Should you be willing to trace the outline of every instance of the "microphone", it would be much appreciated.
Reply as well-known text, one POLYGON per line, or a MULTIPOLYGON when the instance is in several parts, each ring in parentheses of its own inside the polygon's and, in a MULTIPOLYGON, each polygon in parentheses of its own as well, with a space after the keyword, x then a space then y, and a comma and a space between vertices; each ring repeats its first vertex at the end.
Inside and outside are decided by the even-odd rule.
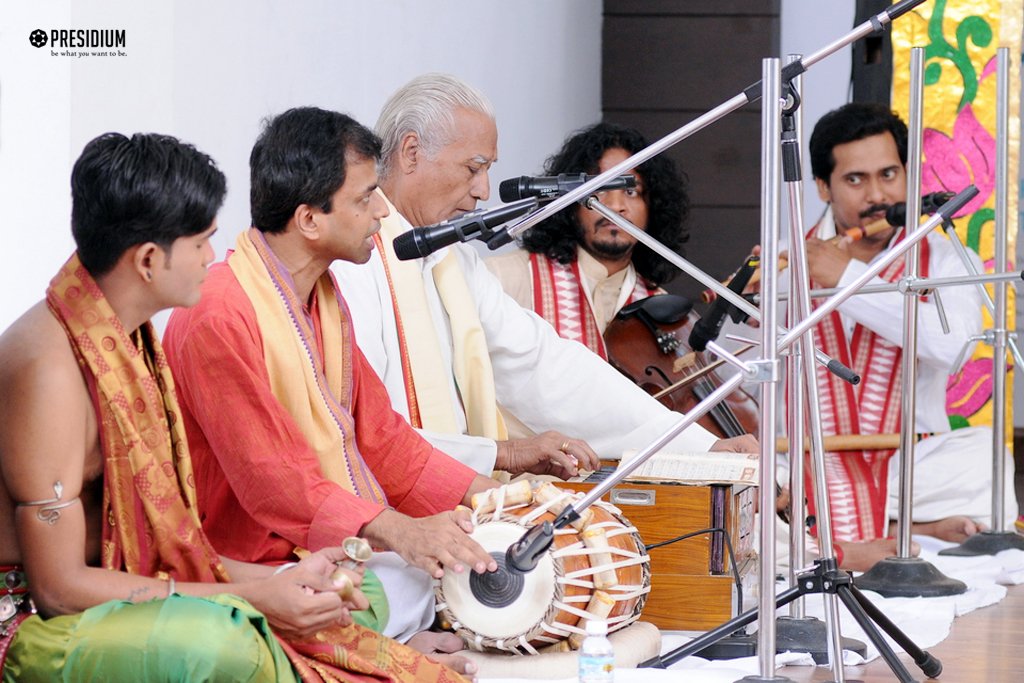
POLYGON ((554 525, 549 520, 528 529, 519 540, 509 546, 505 555, 505 567, 510 571, 521 574, 529 572, 536 568, 540 559, 552 544, 554 536, 554 525))
POLYGON ((559 513, 553 521, 545 521, 531 527, 515 542, 507 549, 504 558, 504 565, 510 572, 521 574, 529 572, 536 568, 541 558, 552 545, 556 529, 560 529, 580 518, 580 512, 575 509, 574 505, 568 505, 559 513))
MULTIPOLYGON (((701 352, 705 350, 708 342, 717 339, 726 317, 735 307, 723 297, 718 297, 705 315, 699 319, 692 329, 687 342, 694 352, 701 352)), ((727 287, 736 294, 740 295, 759 266, 760 256, 750 256, 733 277, 727 287)))
MULTIPOLYGON (((499 186, 499 194, 502 201, 508 202, 530 197, 538 197, 540 201, 546 201, 566 193, 582 185, 595 177, 581 173, 576 175, 563 173, 557 176, 543 176, 539 177, 523 176, 507 179, 501 182, 499 186)), ((624 175, 614 178, 594 191, 622 189, 634 189, 636 185, 636 178, 632 175, 624 175)))
MULTIPOLYGON (((921 210, 922 214, 934 214, 939 208, 953 197, 955 193, 951 192, 934 192, 921 197, 921 210)), ((889 207, 886 211, 885 216, 885 221, 891 226, 905 226, 906 222, 906 202, 898 202, 889 207)))
POLYGON ((396 237, 392 243, 398 260, 409 260, 426 256, 444 247, 459 241, 464 242, 474 239, 482 239, 488 241, 501 236, 492 229, 498 227, 534 209, 538 203, 537 198, 528 198, 520 201, 488 209, 478 209, 430 226, 414 228, 396 237))

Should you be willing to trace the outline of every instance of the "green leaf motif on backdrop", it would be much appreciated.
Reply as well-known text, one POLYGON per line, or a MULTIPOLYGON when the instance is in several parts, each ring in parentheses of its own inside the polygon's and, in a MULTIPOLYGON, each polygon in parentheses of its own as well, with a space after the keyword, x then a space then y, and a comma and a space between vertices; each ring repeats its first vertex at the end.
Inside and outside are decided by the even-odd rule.
POLYGON ((936 0, 934 9, 929 19, 928 28, 929 44, 925 49, 925 58, 927 65, 925 71, 925 85, 932 85, 940 81, 944 64, 932 59, 949 60, 959 70, 963 83, 963 94, 958 106, 958 110, 974 100, 978 86, 978 75, 966 49, 969 40, 979 47, 986 47, 991 43, 993 32, 989 23, 984 19, 975 15, 965 18, 956 29, 957 48, 955 49, 947 42, 943 34, 943 19, 947 0, 936 0))
POLYGON ((981 235, 984 225, 988 222, 994 222, 995 214, 993 208, 982 208, 975 212, 969 220, 967 233, 966 246, 980 254, 980 241, 981 235))

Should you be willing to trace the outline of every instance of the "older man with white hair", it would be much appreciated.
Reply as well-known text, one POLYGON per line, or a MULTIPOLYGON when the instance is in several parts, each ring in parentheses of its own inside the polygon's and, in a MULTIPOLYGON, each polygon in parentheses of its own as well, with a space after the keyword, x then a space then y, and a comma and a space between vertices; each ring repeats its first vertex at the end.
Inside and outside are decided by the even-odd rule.
MULTIPOLYGON (((679 418, 582 345, 560 338, 549 324, 508 297, 472 247, 459 243, 420 259, 400 261, 393 252, 393 238, 415 227, 431 225, 472 210, 489 197, 489 170, 497 158, 497 132, 493 107, 481 93, 451 75, 426 73, 397 90, 384 106, 375 129, 383 142, 379 185, 391 208, 377 237, 378 247, 367 266, 338 262, 332 267, 349 304, 358 345, 386 385, 394 407, 434 445, 484 474, 493 471, 549 473, 564 477, 595 467, 597 457, 617 457, 626 449, 646 446, 679 418), (524 438, 509 439, 505 420, 522 431, 524 438)), ((756 450, 753 436, 721 440, 697 425, 679 434, 672 448, 683 451, 756 450)))

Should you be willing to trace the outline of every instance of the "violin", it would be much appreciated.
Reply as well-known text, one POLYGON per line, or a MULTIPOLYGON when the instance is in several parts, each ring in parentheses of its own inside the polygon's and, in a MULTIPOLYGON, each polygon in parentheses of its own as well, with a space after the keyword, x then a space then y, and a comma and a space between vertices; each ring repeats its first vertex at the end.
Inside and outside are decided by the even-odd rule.
MULTIPOLYGON (((666 294, 642 299, 623 307, 605 330, 604 339, 608 360, 622 374, 676 412, 686 413, 718 387, 722 381, 702 352, 692 352, 686 342, 697 317, 692 312, 692 302, 681 296, 666 294), (694 362, 680 371, 678 359, 691 356, 694 362)), ((721 438, 731 438, 749 433, 758 434, 759 414, 757 401, 743 390, 736 390, 699 420, 699 424, 721 438)))

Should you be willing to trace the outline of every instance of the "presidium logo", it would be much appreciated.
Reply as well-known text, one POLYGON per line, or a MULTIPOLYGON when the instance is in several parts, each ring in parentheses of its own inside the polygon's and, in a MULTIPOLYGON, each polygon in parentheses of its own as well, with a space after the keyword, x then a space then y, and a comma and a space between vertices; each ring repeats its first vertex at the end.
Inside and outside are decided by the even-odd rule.
POLYGON ((43 29, 35 29, 29 33, 29 43, 36 48, 50 47, 51 56, 84 57, 94 56, 104 57, 127 56, 126 52, 120 48, 126 47, 126 31, 122 29, 52 29, 48 31, 43 29))

